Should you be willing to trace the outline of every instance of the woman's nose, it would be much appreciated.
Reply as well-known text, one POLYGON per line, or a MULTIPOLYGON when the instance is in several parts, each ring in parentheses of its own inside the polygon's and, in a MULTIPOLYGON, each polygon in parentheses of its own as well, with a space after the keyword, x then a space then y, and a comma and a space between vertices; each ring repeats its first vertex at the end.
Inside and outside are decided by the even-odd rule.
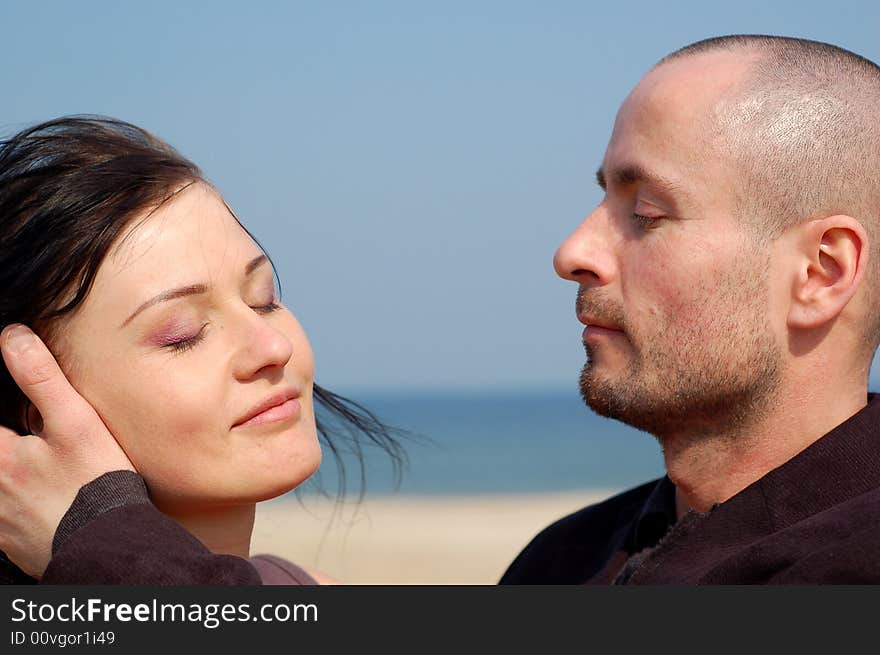
POLYGON ((241 334, 242 344, 239 354, 236 369, 236 374, 239 379, 251 379, 265 368, 283 368, 293 356, 293 349, 291 341, 280 331, 275 328, 264 316, 254 315, 253 319, 243 326, 241 334))

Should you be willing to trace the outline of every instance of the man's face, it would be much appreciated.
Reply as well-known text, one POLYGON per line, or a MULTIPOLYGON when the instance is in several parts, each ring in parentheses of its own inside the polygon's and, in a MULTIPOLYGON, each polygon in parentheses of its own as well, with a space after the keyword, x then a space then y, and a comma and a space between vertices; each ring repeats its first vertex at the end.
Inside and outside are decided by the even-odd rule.
POLYGON ((649 73, 622 105, 598 176, 605 193, 603 201, 559 248, 554 261, 559 276, 578 282, 577 311, 579 320, 588 326, 582 335, 588 358, 581 375, 581 393, 591 409, 662 437, 686 431, 736 427, 766 405, 779 380, 782 365, 781 336, 774 333, 770 245, 755 238, 736 218, 734 191, 738 176, 729 163, 712 148, 712 117, 721 95, 745 70, 727 55, 715 53, 669 62, 649 73))

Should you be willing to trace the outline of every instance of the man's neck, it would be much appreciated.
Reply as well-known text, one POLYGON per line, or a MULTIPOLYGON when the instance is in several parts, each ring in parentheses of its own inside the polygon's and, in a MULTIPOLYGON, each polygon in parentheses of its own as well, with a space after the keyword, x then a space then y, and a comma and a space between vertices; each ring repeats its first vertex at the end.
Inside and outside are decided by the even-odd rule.
POLYGON ((846 388, 827 386, 821 392, 812 385, 799 387, 805 389, 814 388, 812 392, 787 392, 778 396, 762 415, 736 426, 720 426, 710 434, 702 430, 661 436, 667 472, 676 487, 676 508, 679 518, 690 508, 704 513, 715 504, 725 501, 789 460, 863 408, 866 404, 867 395, 864 383, 846 388), (834 389, 832 400, 827 393, 827 389, 834 389))

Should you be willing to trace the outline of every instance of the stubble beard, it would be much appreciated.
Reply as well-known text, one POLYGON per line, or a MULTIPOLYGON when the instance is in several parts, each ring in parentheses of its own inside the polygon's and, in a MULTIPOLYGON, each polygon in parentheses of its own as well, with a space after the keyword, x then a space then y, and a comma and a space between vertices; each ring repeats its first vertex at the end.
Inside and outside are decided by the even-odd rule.
POLYGON ((760 285, 743 290, 741 277, 731 275, 722 298, 718 299, 719 287, 705 290, 707 302, 714 294, 716 301, 702 304, 702 317, 709 317, 708 323, 686 322, 669 329, 658 329, 655 335, 674 334, 674 338, 637 340, 631 330, 625 330, 633 355, 630 369, 613 377, 603 372, 592 349, 617 346, 606 343, 584 344, 588 358, 580 374, 580 393, 585 402, 596 414, 617 420, 654 435, 663 442, 668 437, 713 433, 734 435, 762 417, 772 406, 782 373, 782 355, 764 314, 768 289, 760 285))

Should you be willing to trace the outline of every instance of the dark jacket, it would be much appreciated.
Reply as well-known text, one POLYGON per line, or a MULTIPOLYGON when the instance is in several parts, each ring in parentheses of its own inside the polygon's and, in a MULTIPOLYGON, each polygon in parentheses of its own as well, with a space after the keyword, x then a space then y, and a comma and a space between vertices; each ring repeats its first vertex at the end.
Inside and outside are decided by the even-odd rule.
POLYGON ((880 583, 880 396, 873 395, 866 407, 797 455, 707 513, 689 512, 675 523, 674 486, 666 479, 644 485, 565 517, 540 533, 520 554, 502 577, 501 584, 569 584, 592 583, 645 584, 751 584, 880 583))

